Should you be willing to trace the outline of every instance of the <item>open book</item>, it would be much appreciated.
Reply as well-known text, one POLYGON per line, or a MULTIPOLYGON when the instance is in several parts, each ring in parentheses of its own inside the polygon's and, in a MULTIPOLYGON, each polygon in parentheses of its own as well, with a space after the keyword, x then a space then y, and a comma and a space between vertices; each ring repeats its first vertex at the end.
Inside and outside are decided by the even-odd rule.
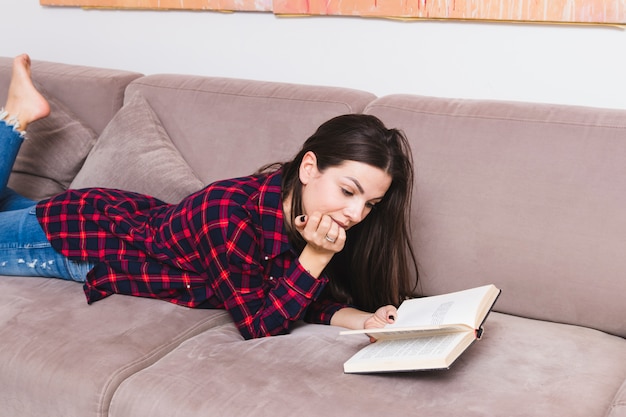
POLYGON ((344 373, 362 373, 441 369, 448 368, 475 340, 480 339, 483 330, 482 326, 488 314, 495 303, 501 291, 492 284, 471 289, 442 295, 405 300, 398 309, 398 316, 394 323, 378 329, 348 330, 339 334, 367 334, 377 339, 374 343, 369 344, 344 363, 344 373))

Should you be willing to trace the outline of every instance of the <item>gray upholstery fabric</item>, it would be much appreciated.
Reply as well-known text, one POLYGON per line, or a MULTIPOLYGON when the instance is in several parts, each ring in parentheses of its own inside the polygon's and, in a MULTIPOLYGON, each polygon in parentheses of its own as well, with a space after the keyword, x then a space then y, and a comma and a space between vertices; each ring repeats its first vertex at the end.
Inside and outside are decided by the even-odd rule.
POLYGON ((203 182, 207 183, 220 179, 251 174, 264 164, 284 161, 292 158, 303 143, 321 123, 335 116, 347 113, 359 113, 375 97, 371 93, 349 89, 220 78, 177 75, 152 75, 137 80, 129 85, 128 94, 130 98, 139 91, 158 116, 171 139, 183 157, 203 182))
POLYGON ((456 417, 461 416, 577 417, 602 416, 611 404, 615 392, 626 376, 626 340, 593 330, 493 313, 486 322, 484 338, 472 345, 450 370, 443 371, 367 375, 343 374, 341 365, 358 349, 370 342, 365 336, 340 336, 338 327, 308 325, 297 328, 290 335, 244 342, 232 324, 213 329, 186 342, 154 365, 130 377, 113 396, 110 412, 111 417, 121 417, 143 415, 155 417, 212 416, 379 416, 383 415, 456 417))
MULTIPOLYGON (((25 143, 20 151, 13 174, 9 181, 9 186, 27 197, 37 200, 53 195, 67 188, 93 145, 93 140, 103 129, 123 103, 124 89, 129 82, 141 76, 139 73, 119 70, 89 67, 33 60, 32 65, 32 74, 35 82, 49 100, 51 105, 51 114, 49 118, 32 124, 28 134, 31 140, 25 143)), ((5 103, 12 67, 13 58, 0 57, 0 103, 5 103)))
POLYGON ((493 282, 504 292, 495 307, 499 311, 524 316, 587 326, 626 337, 626 303, 622 302, 626 289, 626 240, 626 163, 626 111, 535 104, 446 99, 401 95, 383 97, 372 102, 365 112, 379 116, 385 123, 404 129, 412 144, 415 159, 417 182, 413 215, 414 238, 421 268, 422 287, 426 294, 443 293, 493 282))
POLYGON ((172 143, 157 117, 140 93, 135 93, 106 127, 93 150, 89 155, 82 169, 71 184, 71 188, 99 187, 116 188, 151 195, 167 202, 176 203, 186 196, 203 187, 203 183, 198 179, 172 143))
POLYGON ((94 131, 82 123, 74 114, 55 98, 43 91, 50 104, 51 112, 48 117, 35 122, 29 126, 27 138, 23 143, 18 155, 9 181, 8 186, 23 195, 34 200, 40 200, 66 190, 82 166, 88 154, 96 141, 96 135, 94 131))
POLYGON ((607 413, 607 417, 626 417, 626 380, 620 389, 615 396, 607 413))
POLYGON ((7 417, 22 416, 107 417, 110 400, 120 383, 134 373, 154 363, 182 342, 210 328, 228 321, 228 314, 221 310, 194 310, 161 301, 120 296, 113 296, 92 305, 86 304, 81 284, 52 279, 12 277, 0 277, 0 405, 0 416, 7 417))
MULTIPOLYGON (((128 83, 142 76, 138 73, 129 71, 73 65, 35 60, 32 56, 32 75, 35 82, 44 87, 49 95, 58 99, 88 127, 99 134, 122 105, 124 97, 124 91, 128 83)), ((0 57, 0 101, 4 103, 10 78, 13 59, 8 57, 0 57)))

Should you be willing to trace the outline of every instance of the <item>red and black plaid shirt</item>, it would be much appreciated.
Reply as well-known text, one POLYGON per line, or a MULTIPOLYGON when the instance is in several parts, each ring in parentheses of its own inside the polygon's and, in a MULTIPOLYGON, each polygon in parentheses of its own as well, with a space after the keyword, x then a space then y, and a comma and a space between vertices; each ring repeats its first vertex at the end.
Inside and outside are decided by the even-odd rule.
POLYGON ((327 300, 315 302, 328 280, 324 275, 316 279, 305 271, 298 261, 298 255, 288 241, 283 222, 280 173, 219 181, 191 195, 175 206, 154 198, 126 191, 98 188, 68 191, 38 204, 37 216, 48 238, 55 249, 69 258, 94 262, 95 266, 89 273, 84 287, 89 304, 114 293, 161 299, 189 307, 224 308, 229 311, 243 336, 249 338, 286 333, 293 321, 306 317, 307 321, 328 324, 332 315, 343 305, 327 300))

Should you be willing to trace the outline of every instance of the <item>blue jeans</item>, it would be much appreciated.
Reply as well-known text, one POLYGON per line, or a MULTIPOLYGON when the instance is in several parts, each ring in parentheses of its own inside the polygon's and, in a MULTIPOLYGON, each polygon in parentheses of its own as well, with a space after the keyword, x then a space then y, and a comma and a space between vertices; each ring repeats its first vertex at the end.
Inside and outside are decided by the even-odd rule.
POLYGON ((51 277, 84 282, 88 271, 93 267, 92 263, 71 260, 53 249, 38 221, 35 212, 36 202, 20 195, 6 187, 16 157, 24 138, 4 121, 0 121, 0 275, 32 276, 51 277))

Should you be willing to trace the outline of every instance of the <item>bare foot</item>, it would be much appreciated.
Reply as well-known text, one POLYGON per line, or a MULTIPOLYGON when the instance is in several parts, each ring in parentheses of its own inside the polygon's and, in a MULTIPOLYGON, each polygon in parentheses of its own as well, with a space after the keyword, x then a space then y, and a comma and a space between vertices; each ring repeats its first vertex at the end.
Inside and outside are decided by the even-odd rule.
POLYGON ((11 81, 9 87, 7 101, 4 107, 5 111, 9 113, 8 119, 12 117, 16 117, 19 123, 19 130, 26 130, 28 124, 42 118, 46 117, 50 111, 50 107, 48 102, 36 88, 33 84, 31 77, 31 62, 28 55, 23 54, 14 58, 11 81))

